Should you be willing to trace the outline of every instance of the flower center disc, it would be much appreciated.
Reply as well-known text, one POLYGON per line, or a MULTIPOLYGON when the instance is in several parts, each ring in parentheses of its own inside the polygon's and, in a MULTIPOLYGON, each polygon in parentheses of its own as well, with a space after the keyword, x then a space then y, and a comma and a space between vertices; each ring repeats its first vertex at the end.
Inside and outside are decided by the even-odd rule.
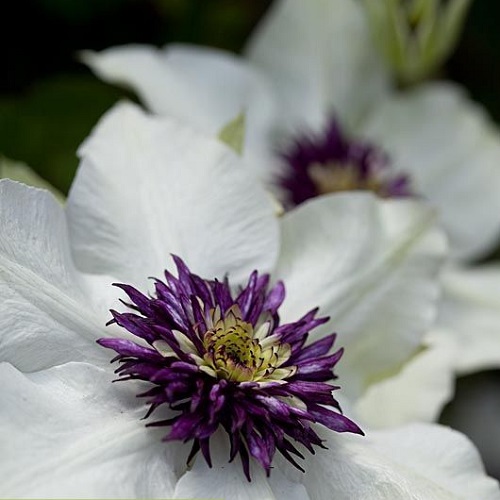
POLYGON ((314 163, 308 169, 309 175, 315 186, 318 194, 325 194, 346 191, 361 190, 365 190, 374 192, 381 196, 386 196, 383 183, 376 176, 370 176, 362 177, 355 165, 347 163, 343 164, 336 162, 329 162, 325 164, 314 163))
POLYGON ((204 334, 203 341, 206 352, 203 358, 205 371, 213 376, 235 382, 260 381, 266 379, 278 380, 292 375, 295 371, 295 367, 279 370, 277 369, 291 357, 291 347, 285 343, 280 343, 278 338, 272 336, 263 338, 268 333, 269 325, 265 322, 256 332, 251 324, 242 319, 240 309, 234 305, 221 319, 219 309, 211 313, 214 326, 204 334))

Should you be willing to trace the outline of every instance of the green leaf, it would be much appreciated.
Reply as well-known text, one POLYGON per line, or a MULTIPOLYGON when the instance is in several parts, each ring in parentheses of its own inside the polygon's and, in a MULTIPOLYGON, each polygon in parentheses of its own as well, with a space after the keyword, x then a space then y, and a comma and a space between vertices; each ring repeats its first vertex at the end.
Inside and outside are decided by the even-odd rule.
POLYGON ((222 128, 218 135, 219 139, 233 149, 237 154, 241 155, 243 151, 245 131, 245 122, 246 120, 244 112, 241 112, 238 116, 222 128))

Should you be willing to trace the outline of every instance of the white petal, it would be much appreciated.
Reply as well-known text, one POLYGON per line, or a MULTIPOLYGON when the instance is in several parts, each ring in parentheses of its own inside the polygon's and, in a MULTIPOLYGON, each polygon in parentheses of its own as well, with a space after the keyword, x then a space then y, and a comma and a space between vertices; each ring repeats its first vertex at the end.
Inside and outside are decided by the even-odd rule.
POLYGON ((362 116, 372 104, 386 91, 386 75, 373 43, 361 6, 354 0, 282 0, 274 3, 267 15, 258 27, 248 47, 249 59, 263 69, 273 82, 281 102, 280 115, 283 123, 314 127, 320 126, 333 110, 342 120, 351 124, 362 116))
POLYGON ((236 155, 216 140, 207 138, 169 119, 145 115, 137 106, 123 103, 107 114, 80 150, 82 162, 68 199, 68 212, 72 245, 77 265, 85 271, 112 275, 123 281, 144 286, 148 276, 160 276, 168 263, 170 253, 180 255, 194 271, 209 279, 229 273, 236 282, 246 278, 253 269, 266 270, 273 266, 276 253, 278 232, 272 204, 268 196, 236 155))
POLYGON ((397 96, 384 102, 374 110, 364 127, 364 134, 386 149, 396 167, 409 173, 415 181, 416 190, 438 209, 441 220, 449 236, 452 252, 459 258, 478 257, 492 248, 500 233, 500 135, 482 109, 470 102, 460 89, 449 84, 440 83, 421 86, 414 90, 397 96))
POLYGON ((497 481, 486 476, 481 459, 476 449, 466 436, 451 429, 442 426, 425 424, 415 424, 394 430, 390 430, 373 433, 372 437, 376 447, 390 457, 394 464, 400 464, 414 471, 416 480, 423 483, 420 478, 425 478, 429 484, 430 491, 435 491, 436 497, 431 495, 421 498, 438 498, 441 489, 443 498, 474 498, 487 500, 500 499, 500 489, 497 481))
POLYGON ((230 121, 242 112, 245 112, 246 123, 245 146, 253 150, 263 147, 275 117, 274 100, 271 94, 270 86, 260 74, 246 62, 231 53, 209 48, 183 45, 170 45, 161 50, 150 46, 131 45, 111 48, 98 53, 87 51, 82 54, 83 59, 100 78, 112 83, 125 84, 135 90, 144 102, 153 112, 178 118, 214 136, 230 121))
POLYGON ((433 213, 413 201, 381 201, 366 193, 351 193, 320 197, 288 213, 282 220, 282 249, 276 274, 284 280, 288 294, 282 309, 283 321, 295 320, 318 305, 321 316, 329 315, 331 319, 319 332, 338 332, 338 346, 345 346, 346 350, 338 369, 342 386, 354 395, 374 378, 394 369, 414 352, 435 315, 438 290, 437 273, 446 246, 442 234, 435 228, 433 213))
POLYGON ((280 500, 285 498, 291 500, 309 500, 309 497, 303 485, 299 482, 288 479, 278 468, 272 468, 271 478, 266 478, 264 471, 255 461, 251 461, 251 482, 248 482, 244 475, 241 464, 238 458, 232 463, 228 463, 229 449, 226 438, 222 432, 211 439, 211 452, 213 463, 213 468, 209 468, 201 455, 197 457, 192 470, 185 473, 179 480, 175 491, 174 498, 182 499, 191 498, 204 498, 208 495, 212 498, 220 498, 226 500, 280 500))
POLYGON ((445 338, 428 336, 424 344, 424 349, 413 357, 395 374, 371 385, 357 403, 356 412, 360 419, 372 428, 387 428, 411 422, 436 422, 444 406, 453 397, 455 372, 453 344, 445 338))
POLYGON ((443 298, 438 317, 439 334, 445 337, 455 345, 455 368, 461 374, 500 367, 500 267, 496 265, 486 265, 468 269, 447 269, 443 277, 443 298))
POLYGON ((171 496, 176 479, 173 470, 176 449, 161 442, 161 431, 147 430, 140 419, 145 413, 144 403, 135 397, 138 387, 133 384, 112 384, 113 373, 82 363, 72 363, 25 376, 7 364, 0 365, 1 379, 0 433, 2 445, 0 475, 0 493, 2 497, 17 498, 165 498, 171 496))
POLYGON ((69 249, 64 211, 59 203, 47 192, 3 179, 0 183, 0 298, 0 348, 2 361, 9 361, 22 370, 31 371, 73 360, 104 361, 106 357, 104 350, 95 344, 95 340, 101 336, 105 321, 99 322, 91 307, 91 303, 84 292, 84 278, 74 268, 69 249))
MULTIPOLYGON (((361 499, 380 500, 394 499, 417 500, 437 500, 466 499, 499 500, 500 492, 497 482, 485 475, 478 453, 464 436, 444 427, 425 424, 416 424, 388 431, 373 432, 364 437, 329 432, 323 434, 329 450, 319 450, 314 457, 308 457, 306 473, 301 477, 311 500, 324 500, 328 499, 343 500, 361 499)), ((288 476, 292 478, 301 476, 287 468, 288 476)))

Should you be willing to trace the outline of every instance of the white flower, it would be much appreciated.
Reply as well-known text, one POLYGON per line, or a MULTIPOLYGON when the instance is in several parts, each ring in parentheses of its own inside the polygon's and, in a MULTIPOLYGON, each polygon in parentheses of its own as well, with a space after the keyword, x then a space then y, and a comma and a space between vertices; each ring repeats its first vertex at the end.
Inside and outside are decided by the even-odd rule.
POLYGON ((97 338, 126 335, 115 325, 103 327, 119 297, 110 283, 118 280, 145 289, 148 276, 161 274, 171 252, 182 256, 195 272, 209 277, 229 275, 232 283, 242 283, 252 270, 268 271, 285 282, 287 293, 281 319, 295 319, 314 305, 332 316, 330 328, 338 329, 340 343, 347 348, 339 380, 354 402, 358 384, 406 358, 432 320, 437 288, 435 277, 444 250, 442 236, 434 226, 432 213, 412 201, 381 201, 362 193, 325 197, 311 202, 277 220, 271 201, 234 154, 214 139, 206 138, 171 120, 146 116, 133 105, 121 104, 107 115, 80 149, 81 164, 64 209, 48 192, 6 180, 0 181, 0 235, 1 351, 0 494, 5 497, 124 498, 193 498, 206 496, 229 499, 427 498, 500 498, 497 483, 484 475, 477 453, 462 435, 438 426, 414 425, 391 431, 368 432, 366 437, 322 431, 329 448, 307 458, 305 475, 293 469, 286 461, 276 458, 270 479, 253 463, 251 483, 245 479, 239 465, 228 464, 224 438, 213 437, 213 469, 199 457, 190 471, 185 465, 188 450, 184 444, 160 441, 164 433, 141 422, 146 406, 135 396, 144 385, 134 380, 113 385, 108 351, 96 344, 97 338))
MULTIPOLYGON (((449 82, 430 82, 401 92, 391 84, 387 70, 378 56, 360 3, 353 0, 282 0, 274 3, 251 40, 245 60, 216 50, 172 45, 163 50, 140 46, 116 47, 97 54, 88 52, 82 57, 100 77, 112 82, 124 83, 135 89, 148 107, 156 113, 173 115, 214 136, 241 111, 246 111, 246 137, 244 155, 250 158, 266 184, 273 186, 281 167, 275 151, 300 133, 322 131, 333 112, 354 137, 369 139, 388 153, 394 167, 410 175, 414 191, 436 210, 449 239, 453 261, 460 262, 485 255, 496 244, 500 231, 500 135, 482 109, 468 100, 461 88, 449 82)), ((387 372, 371 382, 366 402, 359 401, 359 410, 367 420, 377 425, 418 420, 433 421, 453 393, 454 375, 499 365, 500 340, 497 323, 477 324, 477 291, 468 303, 449 282, 461 281, 462 272, 450 266, 444 279, 443 311, 437 324, 424 339, 422 351, 395 373, 387 372), (388 404, 392 407, 392 420, 380 418, 388 404), (459 300, 461 305, 447 315, 448 304, 459 300)), ((492 273, 488 279, 490 289, 479 292, 481 296, 500 288, 500 274, 492 273)), ((469 269, 465 271, 479 285, 486 270, 469 269)))
POLYGON ((99 53, 85 52, 82 57, 100 77, 115 83, 122 83, 132 87, 152 111, 179 117, 211 133, 216 133, 242 110, 247 110, 246 149, 250 155, 274 152, 277 145, 273 140, 302 132, 322 130, 333 111, 355 137, 367 137, 388 152, 395 166, 411 175, 416 191, 436 207, 449 237, 453 253, 462 259, 481 256, 495 244, 500 233, 500 167, 500 142, 496 129, 481 109, 469 101, 459 87, 448 82, 422 84, 408 91, 399 92, 391 86, 387 72, 373 45, 362 7, 355 0, 337 0, 321 1, 281 0, 275 2, 250 41, 247 51, 250 62, 216 50, 173 45, 160 50, 144 46, 117 47, 99 53))

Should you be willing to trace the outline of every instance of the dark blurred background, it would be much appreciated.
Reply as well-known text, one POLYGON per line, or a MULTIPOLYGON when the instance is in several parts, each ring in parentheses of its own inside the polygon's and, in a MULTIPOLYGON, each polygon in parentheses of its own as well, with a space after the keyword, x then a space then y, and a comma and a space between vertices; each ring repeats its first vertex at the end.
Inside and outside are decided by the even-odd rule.
MULTIPOLYGON (((0 59, 3 63, 0 81, 0 155, 25 162, 65 194, 68 190, 77 165, 75 151, 102 113, 126 93, 100 82, 82 65, 78 63, 75 54, 82 49, 98 50, 125 43, 147 43, 161 46, 172 41, 209 45, 238 52, 254 26, 271 2, 266 0, 16 0, 0 3, 0 59)), ((483 104, 495 120, 500 124, 500 68, 498 64, 500 53, 500 2, 496 0, 475 0, 457 50, 445 67, 443 75, 464 85, 475 100, 483 104)), ((489 414, 488 421, 481 415, 477 415, 477 425, 494 426, 490 415, 500 415, 500 375, 496 371, 461 378, 458 383, 458 402, 448 406, 443 415, 444 423, 453 422, 456 415, 465 412, 472 418, 478 411, 473 401, 479 387, 490 387, 492 405, 499 410, 489 414)), ((500 464, 490 458, 487 465, 490 472, 500 477, 500 464)), ((497 419, 496 432, 500 434, 500 418, 497 419)), ((469 430, 470 435, 477 441, 482 439, 469 430)))
MULTIPOLYGON (((0 82, 0 153, 10 158, 25 161, 63 192, 67 191, 76 167, 75 150, 100 115, 125 93, 101 83, 74 57, 79 49, 102 49, 115 45, 135 42, 162 45, 174 41, 202 44, 239 51, 248 35, 271 2, 266 0, 17 0, 12 2, 0 2, 1 37, 0 60, 4 62, 0 82)), ((500 51, 500 32, 497 27, 500 16, 500 2, 493 0, 475 0, 458 49, 446 66, 445 72, 448 77, 463 84, 475 99, 484 104, 496 120, 500 123, 500 69, 497 62, 500 51)))
POLYGON ((130 43, 146 43, 161 46, 172 41, 209 45, 236 51, 240 50, 246 38, 269 4, 270 0, 39 0, 17 0, 12 2, 0 2, 0 18, 3 28, 0 32, 0 60, 4 62, 0 82, 0 154, 12 159, 23 160, 63 192, 67 192, 76 167, 75 150, 102 113, 124 94, 123 90, 114 89, 98 81, 89 70, 77 61, 76 54, 81 49, 99 50, 115 45, 130 43))

